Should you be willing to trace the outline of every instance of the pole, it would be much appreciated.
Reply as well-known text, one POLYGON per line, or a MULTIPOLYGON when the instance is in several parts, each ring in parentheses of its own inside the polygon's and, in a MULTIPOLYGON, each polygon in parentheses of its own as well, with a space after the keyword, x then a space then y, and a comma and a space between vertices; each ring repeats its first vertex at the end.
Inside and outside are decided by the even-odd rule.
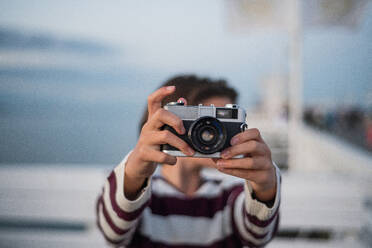
POLYGON ((301 5, 300 0, 288 0, 290 8, 289 35, 289 90, 289 127, 288 131, 289 151, 288 164, 289 162, 289 168, 294 169, 299 167, 303 161, 300 160, 301 146, 301 133, 300 135, 302 120, 302 115, 303 111, 302 106, 303 91, 302 86, 302 36, 301 5))

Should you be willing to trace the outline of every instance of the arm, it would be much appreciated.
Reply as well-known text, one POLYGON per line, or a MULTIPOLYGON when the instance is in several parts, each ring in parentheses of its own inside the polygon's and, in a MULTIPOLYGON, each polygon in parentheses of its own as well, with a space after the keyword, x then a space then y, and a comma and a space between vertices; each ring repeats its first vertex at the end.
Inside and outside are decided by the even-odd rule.
POLYGON ((279 169, 272 163, 270 150, 261 137, 260 132, 256 129, 248 129, 248 130, 235 136, 231 141, 231 147, 222 152, 222 159, 217 160, 216 168, 222 172, 228 174, 245 179, 245 184, 244 191, 236 191, 231 194, 229 203, 232 207, 232 224, 234 232, 243 244, 255 247, 265 246, 273 237, 276 231, 279 221, 279 215, 278 215, 280 199, 280 174, 279 169), (231 159, 238 155, 243 155, 243 158, 231 159))
POLYGON ((125 183, 124 172, 129 155, 129 153, 124 160, 115 168, 107 179, 102 192, 97 202, 97 224, 109 244, 116 245, 123 244, 128 245, 138 224, 138 220, 141 216, 142 212, 149 202, 151 195, 151 178, 147 183, 136 199, 131 200, 126 197, 124 193, 125 190, 124 185, 125 183))
POLYGON ((149 117, 142 130, 136 146, 133 150, 114 170, 108 178, 104 186, 103 191, 97 203, 97 223, 106 239, 110 244, 117 245, 126 245, 130 243, 144 209, 147 205, 151 196, 151 177, 155 170, 158 163, 167 164, 175 164, 177 160, 176 157, 171 156, 160 151, 160 144, 170 144, 187 154, 193 155, 194 151, 185 142, 170 132, 159 129, 165 124, 171 126, 181 134, 185 132, 182 120, 175 115, 161 108, 161 102, 164 97, 174 92, 175 88, 174 86, 160 88, 148 97, 148 105, 149 117))
POLYGON ((279 223, 280 190, 280 173, 278 169, 276 174, 277 182, 277 191, 271 207, 260 201, 252 198, 253 190, 250 181, 245 181, 244 191, 240 192, 234 192, 231 196, 232 208, 232 212, 231 216, 233 229, 236 236, 241 240, 242 244, 251 247, 261 247, 270 242, 276 233, 279 223))

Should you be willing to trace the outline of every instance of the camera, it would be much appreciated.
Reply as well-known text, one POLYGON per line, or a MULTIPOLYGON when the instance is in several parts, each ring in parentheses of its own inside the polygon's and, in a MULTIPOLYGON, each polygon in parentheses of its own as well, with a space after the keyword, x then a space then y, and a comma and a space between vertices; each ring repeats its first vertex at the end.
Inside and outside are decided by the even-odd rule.
MULTIPOLYGON (((228 104, 223 107, 215 107, 214 105, 206 106, 200 104, 197 106, 186 106, 181 102, 172 102, 165 105, 163 108, 175 114, 182 119, 186 131, 184 135, 178 134, 172 127, 165 125, 161 128, 164 130, 168 130, 183 140, 196 151, 193 157, 214 158, 220 158, 220 152, 226 148, 231 146, 230 143, 231 138, 237 134, 246 130, 248 125, 245 123, 246 115, 245 111, 236 104, 228 104)), ((165 144, 160 147, 162 151, 173 156, 187 156, 176 148, 168 144, 165 144)))

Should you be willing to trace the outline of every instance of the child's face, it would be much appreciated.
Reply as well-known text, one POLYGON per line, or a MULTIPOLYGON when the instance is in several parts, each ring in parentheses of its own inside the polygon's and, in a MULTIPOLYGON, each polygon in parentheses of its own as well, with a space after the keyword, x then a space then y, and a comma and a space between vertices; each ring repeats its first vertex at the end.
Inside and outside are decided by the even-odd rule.
MULTIPOLYGON (((184 157, 181 157, 177 158, 177 163, 179 163, 196 168, 203 167, 213 167, 214 163, 212 159, 210 158, 196 158, 184 157)), ((227 97, 221 97, 215 96, 217 97, 213 97, 209 98, 202 102, 203 105, 208 105, 206 106, 213 104, 217 107, 223 107, 227 104, 232 103, 231 99, 227 97)))

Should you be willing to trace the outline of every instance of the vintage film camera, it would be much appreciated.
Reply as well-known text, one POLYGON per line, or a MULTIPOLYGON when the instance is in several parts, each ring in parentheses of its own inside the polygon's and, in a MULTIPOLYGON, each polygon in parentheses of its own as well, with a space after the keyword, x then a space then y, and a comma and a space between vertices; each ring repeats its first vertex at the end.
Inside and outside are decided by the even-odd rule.
MULTIPOLYGON (((230 146, 230 139, 238 133, 247 130, 247 124, 245 123, 246 115, 245 111, 241 108, 234 104, 228 104, 224 107, 215 107, 214 105, 206 106, 199 104, 199 106, 186 106, 181 102, 172 102, 165 105, 163 108, 175 114, 182 119, 186 132, 184 135, 180 135, 171 127, 167 125, 163 126, 163 130, 169 130, 189 144, 196 152, 193 157, 219 158, 221 151, 230 146)), ((161 150, 166 153, 175 156, 187 156, 175 147, 166 144, 161 146, 161 150)))

